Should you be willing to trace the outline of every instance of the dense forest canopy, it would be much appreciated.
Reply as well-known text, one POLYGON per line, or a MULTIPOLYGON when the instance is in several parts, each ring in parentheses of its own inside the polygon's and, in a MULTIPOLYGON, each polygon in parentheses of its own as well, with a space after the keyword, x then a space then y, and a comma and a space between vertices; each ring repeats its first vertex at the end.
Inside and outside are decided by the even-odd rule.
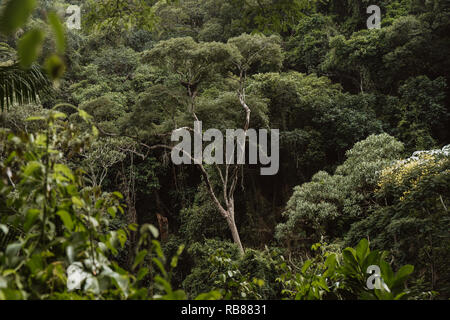
MULTIPOLYGON (((450 213, 450 2, 445 0, 177 0, 2 0, 0 10, 0 299, 412 299, 450 299, 450 213), (213 163, 182 153, 189 164, 173 164, 174 135, 213 133, 220 136, 232 128, 250 136, 251 132, 267 133, 266 149, 258 139, 259 157, 266 163, 239 161, 239 143, 236 148, 237 162, 213 163), (380 28, 368 28, 368 6, 377 5, 381 13, 380 28), (276 174, 260 174, 275 151, 280 159, 276 174), (194 123, 202 122, 202 129, 197 133, 194 123), (379 270, 373 278, 370 270, 379 270)), ((207 150, 214 156, 225 154, 224 144, 207 150)))

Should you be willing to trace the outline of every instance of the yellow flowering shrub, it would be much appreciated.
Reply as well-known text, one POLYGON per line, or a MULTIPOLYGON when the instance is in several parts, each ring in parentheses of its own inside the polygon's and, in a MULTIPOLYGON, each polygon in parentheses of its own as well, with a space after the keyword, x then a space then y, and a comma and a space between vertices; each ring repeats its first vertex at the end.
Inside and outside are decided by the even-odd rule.
POLYGON ((450 169, 448 169, 449 158, 445 152, 418 152, 408 159, 397 161, 392 165, 385 168, 380 172, 376 193, 381 194, 394 194, 399 195, 398 199, 403 202, 411 193, 413 191, 417 191, 419 186, 424 179, 444 174, 450 174, 450 169))

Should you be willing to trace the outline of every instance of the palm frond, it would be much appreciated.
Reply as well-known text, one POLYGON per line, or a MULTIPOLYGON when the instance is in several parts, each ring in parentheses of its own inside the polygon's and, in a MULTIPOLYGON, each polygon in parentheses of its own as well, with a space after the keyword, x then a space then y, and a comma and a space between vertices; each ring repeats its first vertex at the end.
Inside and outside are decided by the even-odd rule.
POLYGON ((39 93, 47 91, 50 89, 50 82, 44 74, 39 66, 34 65, 29 69, 25 70, 20 67, 18 62, 15 59, 15 51, 4 43, 0 43, 0 109, 2 112, 15 104, 25 104, 35 102, 37 101, 39 93))

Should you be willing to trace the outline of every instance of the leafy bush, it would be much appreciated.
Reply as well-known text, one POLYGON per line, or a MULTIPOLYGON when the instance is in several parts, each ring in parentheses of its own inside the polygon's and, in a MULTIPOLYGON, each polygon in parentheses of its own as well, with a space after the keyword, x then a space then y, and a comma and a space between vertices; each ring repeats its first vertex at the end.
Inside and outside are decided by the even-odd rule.
MULTIPOLYGON (((86 187, 83 170, 72 170, 64 163, 65 159, 85 149, 97 137, 97 129, 92 125, 90 131, 81 131, 79 127, 64 120, 66 115, 52 109, 46 116, 32 117, 29 121, 43 121, 47 130, 29 134, 23 133, 15 134, 7 130, 0 130, 1 152, 0 207, 3 213, 0 222, 1 237, 0 260, 0 299, 78 299, 82 298, 103 299, 182 299, 187 297, 182 290, 173 290, 170 282, 171 272, 166 271, 166 259, 158 241, 151 239, 158 237, 158 230, 149 224, 141 226, 137 252, 131 272, 125 270, 114 260, 119 248, 123 248, 130 232, 137 231, 135 225, 112 230, 110 226, 110 219, 123 212, 120 202, 122 195, 117 192, 109 193, 101 191, 100 187, 86 187), (152 284, 148 287, 142 284, 146 279, 152 284)), ((182 245, 169 264, 171 269, 175 268, 182 250, 182 245)), ((79 116, 89 122, 90 116, 82 110, 78 110, 79 116)))
POLYGON ((383 248, 391 251, 395 258, 395 264, 414 263, 418 271, 415 280, 418 286, 416 291, 441 291, 444 298, 448 296, 448 290, 450 283, 447 270, 449 250, 449 236, 448 231, 450 224, 448 213, 450 187, 449 174, 449 154, 448 146, 443 149, 417 152, 411 157, 393 163, 381 171, 377 188, 375 193, 377 204, 373 208, 371 213, 363 220, 354 224, 346 236, 346 243, 352 244, 362 237, 369 237, 376 248, 383 248))
POLYGON ((343 299, 373 299, 388 300, 405 298, 410 293, 405 288, 405 281, 415 268, 410 265, 403 266, 395 274, 385 259, 389 253, 376 250, 371 252, 367 239, 362 239, 355 248, 349 247, 341 251, 324 244, 318 243, 312 246, 313 251, 321 251, 312 259, 306 260, 302 266, 300 272, 295 272, 286 264, 281 264, 279 268, 285 272, 277 279, 283 286, 282 293, 288 297, 300 300, 343 299), (379 277, 375 277, 375 285, 373 289, 368 288, 369 281, 368 266, 378 266, 380 270, 379 277), (376 286, 378 280, 379 287, 376 286))
POLYGON ((294 193, 288 203, 284 214, 287 218, 286 222, 278 225, 276 229, 276 237, 280 240, 287 242, 292 250, 300 248, 307 249, 314 243, 325 237, 332 239, 343 237, 353 223, 364 218, 367 213, 365 209, 372 200, 373 196, 373 191, 376 186, 378 173, 394 159, 398 157, 403 149, 403 145, 392 137, 386 134, 368 136, 366 140, 356 143, 352 149, 347 152, 347 160, 337 168, 334 175, 321 171, 313 176, 312 181, 294 188, 294 193))

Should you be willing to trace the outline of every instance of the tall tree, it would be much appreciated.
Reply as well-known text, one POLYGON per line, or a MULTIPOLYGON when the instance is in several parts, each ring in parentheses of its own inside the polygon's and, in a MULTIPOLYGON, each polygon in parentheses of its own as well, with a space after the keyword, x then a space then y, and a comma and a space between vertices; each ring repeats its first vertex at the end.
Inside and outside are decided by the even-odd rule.
MULTIPOLYGON (((197 43, 191 38, 179 38, 160 42, 156 47, 145 54, 144 61, 158 63, 177 78, 180 84, 186 88, 189 99, 189 111, 194 120, 199 120, 196 111, 196 98, 200 89, 212 75, 218 73, 224 75, 228 72, 232 72, 232 79, 236 81, 235 86, 238 100, 245 113, 243 130, 246 135, 250 125, 251 107, 247 105, 246 92, 248 74, 265 68, 280 69, 282 62, 283 56, 278 37, 253 36, 245 34, 241 36, 230 39, 227 44, 214 43, 197 43)), ((201 162, 195 162, 199 168, 206 184, 208 193, 219 212, 225 219, 229 227, 234 241, 239 248, 240 252, 244 253, 235 219, 235 210, 234 193, 238 184, 241 165, 224 164, 222 169, 218 164, 214 164, 220 177, 222 194, 222 201, 216 192, 211 180, 211 175, 207 167, 201 162)), ((240 164, 242 158, 235 162, 240 164)))

